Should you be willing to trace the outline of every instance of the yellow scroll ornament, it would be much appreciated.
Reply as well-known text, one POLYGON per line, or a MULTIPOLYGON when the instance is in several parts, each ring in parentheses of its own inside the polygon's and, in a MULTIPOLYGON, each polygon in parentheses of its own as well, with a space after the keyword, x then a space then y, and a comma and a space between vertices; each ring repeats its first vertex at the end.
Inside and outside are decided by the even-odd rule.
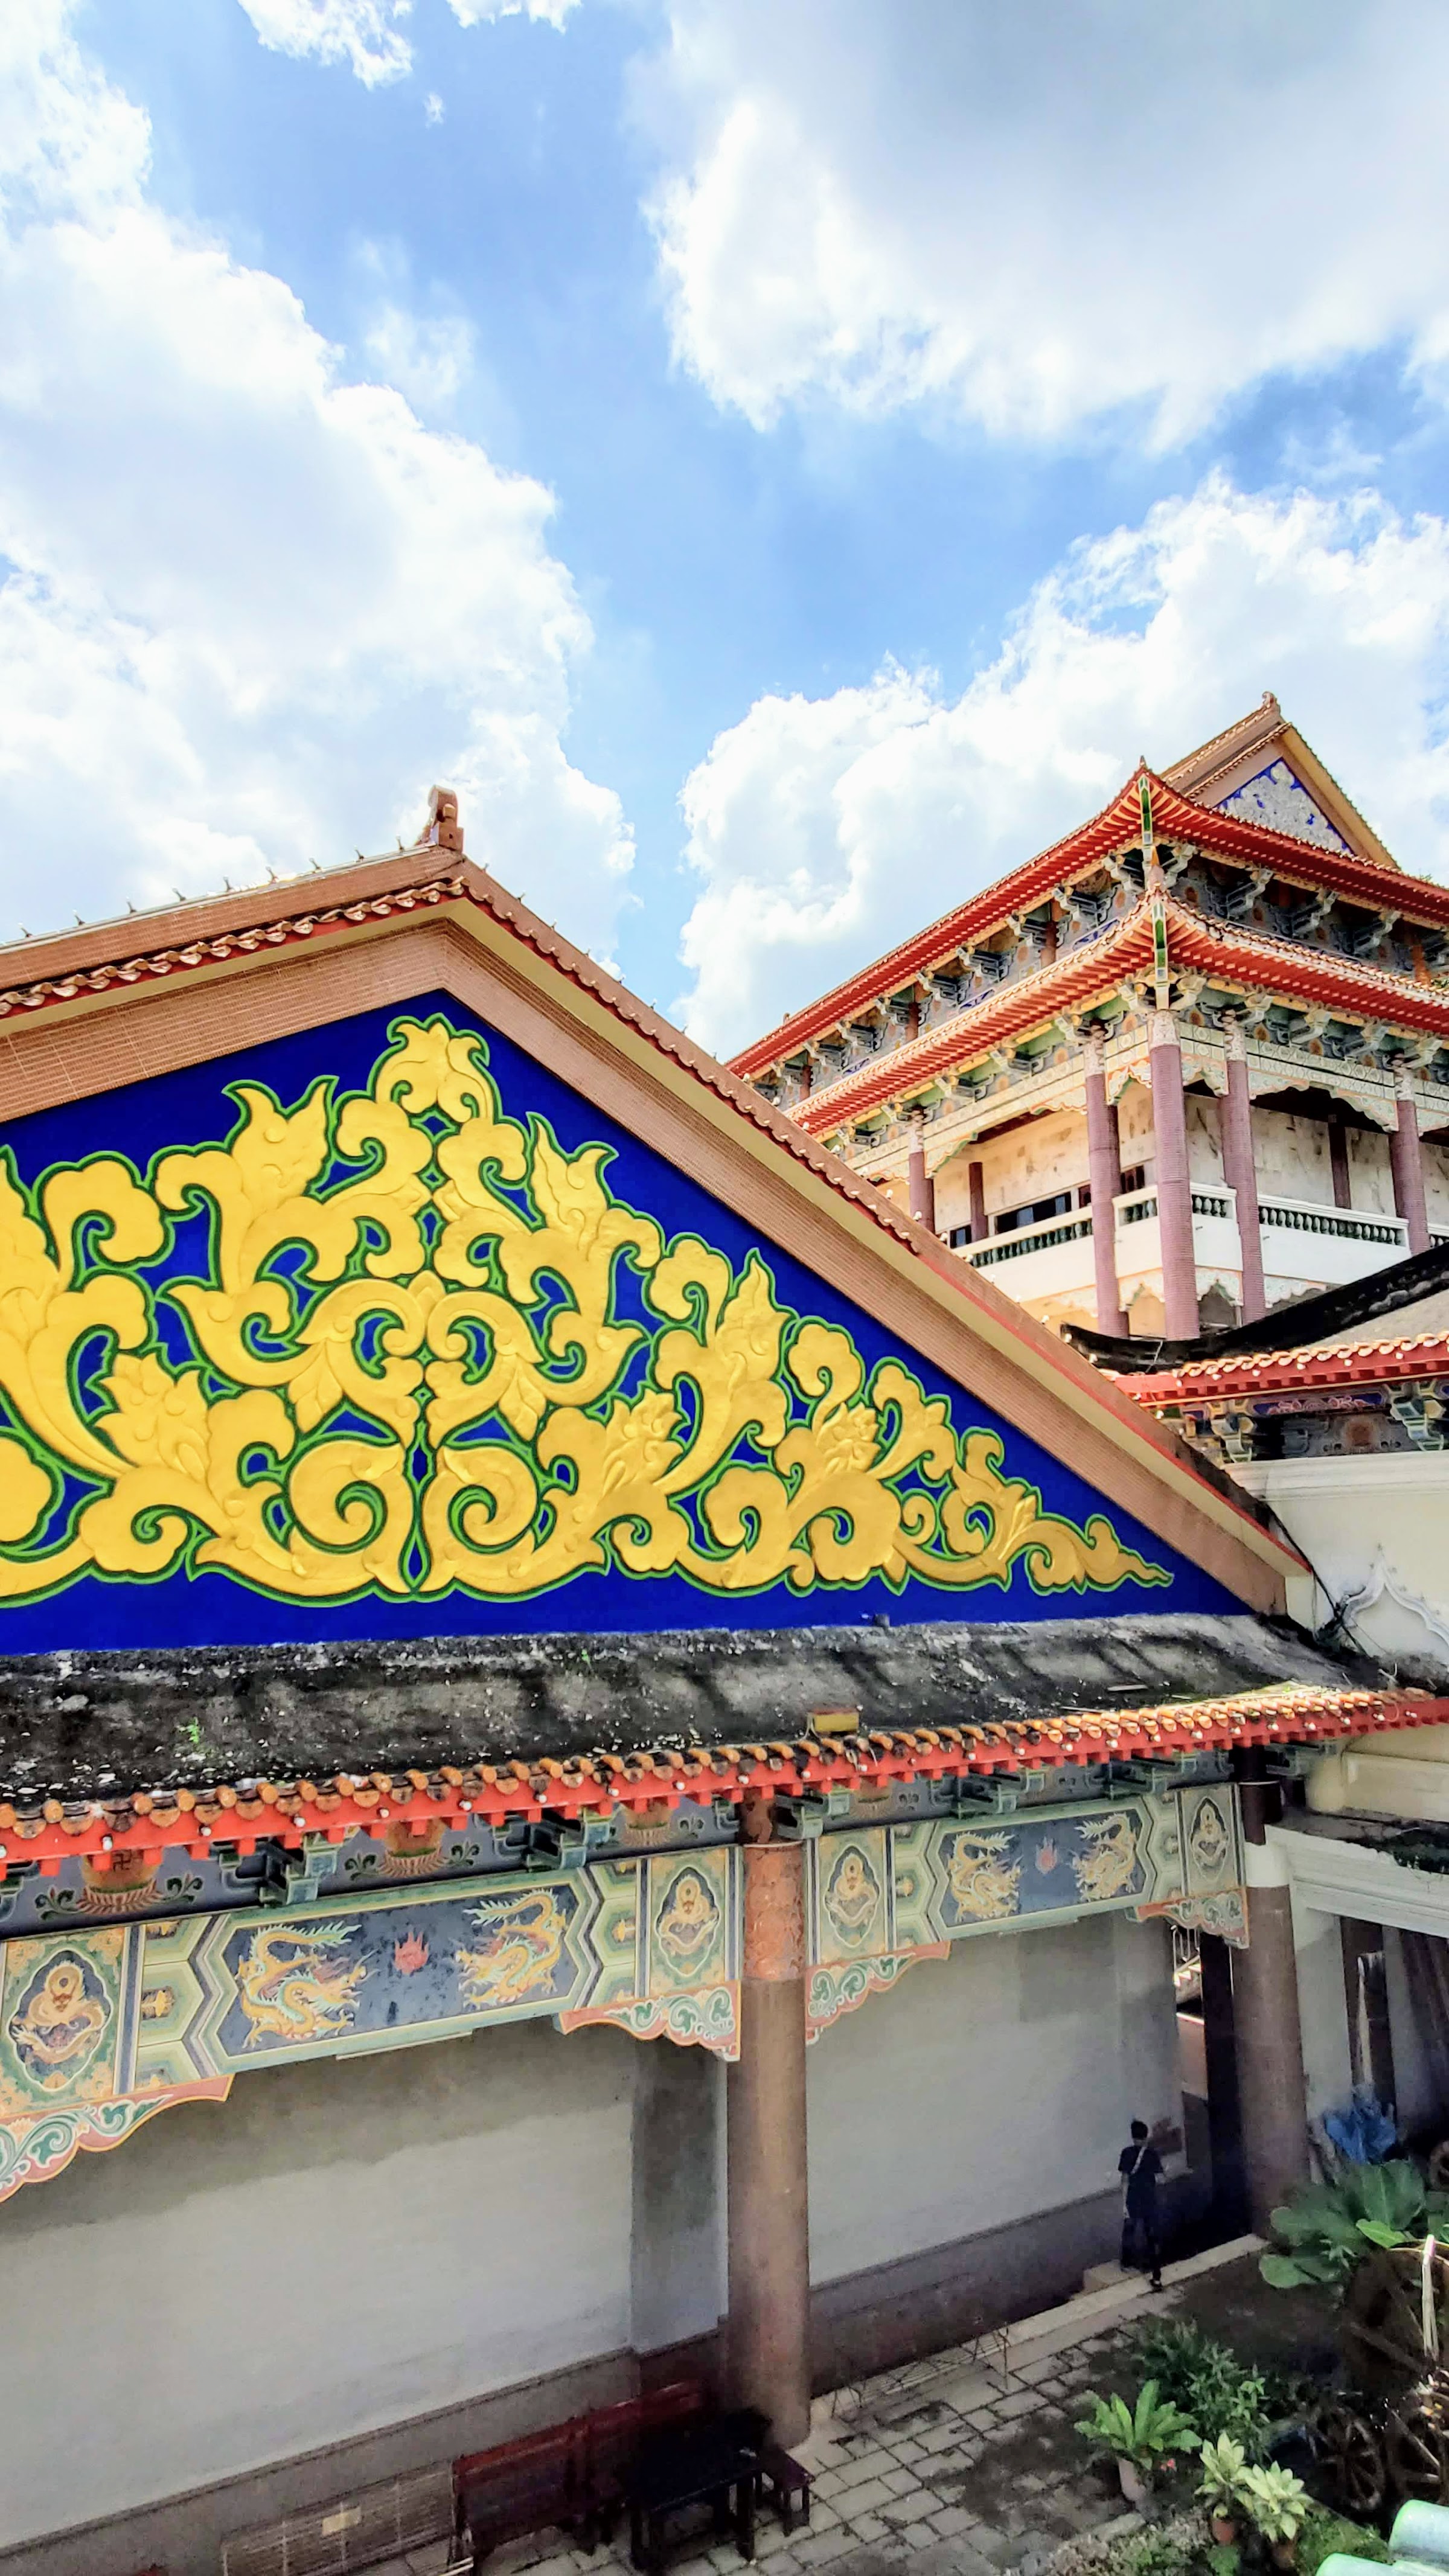
POLYGON ((319 1082, 290 1110, 257 1085, 234 1086, 240 1117, 227 1144, 162 1153, 145 1181, 113 1155, 51 1171, 29 1195, 0 1155, 0 1385, 15 1429, 0 1438, 0 1598, 35 1598, 87 1570, 144 1579, 213 1567, 274 1596, 322 1601, 369 1592, 527 1597, 589 1568, 684 1576, 713 1593, 921 1578, 938 1586, 1006 1585, 1020 1561, 1039 1590, 1168 1582, 1167 1572, 1125 1549, 1103 1515, 1081 1528, 1046 1511, 1034 1486, 1002 1475, 1003 1441, 986 1428, 955 1433, 949 1408, 892 1359, 868 1372, 848 1332, 783 1308, 758 1251, 739 1269, 692 1234, 674 1238, 609 1192, 604 1144, 564 1152, 544 1120, 505 1118, 480 1036, 439 1019, 398 1021, 363 1093, 319 1082), (210 1218, 209 1275, 149 1281, 141 1272, 170 1252, 176 1220, 210 1218), (160 1301, 180 1312, 195 1360, 179 1361, 176 1314, 158 1331, 160 1301))

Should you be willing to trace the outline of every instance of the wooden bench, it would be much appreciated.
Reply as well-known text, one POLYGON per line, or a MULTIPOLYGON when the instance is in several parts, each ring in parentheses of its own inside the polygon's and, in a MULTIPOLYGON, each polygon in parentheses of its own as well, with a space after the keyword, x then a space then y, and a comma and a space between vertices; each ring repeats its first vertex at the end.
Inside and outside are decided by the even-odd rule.
POLYGON ((457 2459, 453 2464, 454 2558, 470 2557, 475 2568, 504 2543, 556 2525, 589 2549, 610 2536, 625 2502, 634 2466, 646 2441, 671 2427, 704 2418, 708 2407, 702 2384, 686 2380, 457 2459))
POLYGON ((797 2512, 802 2524, 809 2525, 812 2474, 778 2445, 767 2441, 760 2452, 756 2474, 756 2496, 771 2503, 787 2536, 793 2531, 797 2512))

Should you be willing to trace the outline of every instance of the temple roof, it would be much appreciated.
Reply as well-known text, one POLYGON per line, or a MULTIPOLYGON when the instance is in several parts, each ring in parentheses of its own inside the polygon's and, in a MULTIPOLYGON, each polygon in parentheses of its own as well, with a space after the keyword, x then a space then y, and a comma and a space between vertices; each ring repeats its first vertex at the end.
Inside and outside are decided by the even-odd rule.
POLYGON ((399 1649, 135 1656, 34 1658, 0 1672, 0 1719, 10 1751, 0 1774, 0 1864, 104 1853, 373 1831, 380 1825, 559 1816, 768 1792, 779 1795, 913 1779, 1181 1757, 1238 1744, 1300 1744, 1449 1719, 1449 1702, 1391 1687, 1363 1660, 1332 1656, 1286 1622, 1200 1616, 904 1628, 503 1639, 399 1649), (923 1722, 901 1729, 901 1707, 923 1722))
POLYGON ((1356 1326, 1410 1311, 1449 1291, 1449 1245, 1447 1241, 1377 1270, 1357 1280, 1275 1305, 1263 1317, 1190 1338, 1112 1337, 1069 1322, 1062 1327, 1063 1337, 1113 1377, 1126 1377, 1154 1371, 1196 1369, 1210 1363, 1272 1353, 1296 1357, 1347 1336, 1356 1326))
POLYGON ((1127 1380, 1136 1399, 1148 1405, 1180 1404, 1195 1399, 1223 1400, 1239 1396, 1291 1394, 1315 1389, 1383 1386, 1449 1374, 1449 1335, 1443 1332, 1391 1340, 1356 1342, 1223 1357, 1134 1374, 1127 1380))
POLYGON ((182 905, 153 917, 143 943, 133 921, 91 926, 0 952, 0 1049, 6 1116, 18 1119, 210 1062, 223 1052, 333 1025, 349 1014, 445 988, 633 1136, 933 1363, 1252 1605, 1276 1607, 1298 1562, 1291 1550, 1201 1472, 1176 1439, 889 1201, 531 912, 458 848, 429 841, 391 857, 361 862, 301 886, 294 880, 182 905))
MULTIPOLYGON (((1096 816, 766 1032, 730 1060, 733 1071, 747 1077, 763 1071, 881 997, 1047 900, 1061 883, 1141 838, 1141 782, 1149 786, 1155 832, 1167 842, 1178 840, 1244 867, 1266 866, 1285 881, 1371 907, 1386 903, 1385 870, 1392 869, 1392 902, 1401 916, 1436 927, 1449 926, 1449 887, 1402 872, 1292 728, 1286 728, 1273 700, 1271 722, 1266 706, 1176 767, 1158 775, 1143 764, 1096 816), (1248 757, 1292 732, 1295 761, 1324 783, 1341 847, 1324 847, 1186 792, 1184 783, 1213 755, 1204 780, 1216 796, 1248 757)), ((1282 952, 1289 945, 1268 939, 1268 948, 1282 952)))

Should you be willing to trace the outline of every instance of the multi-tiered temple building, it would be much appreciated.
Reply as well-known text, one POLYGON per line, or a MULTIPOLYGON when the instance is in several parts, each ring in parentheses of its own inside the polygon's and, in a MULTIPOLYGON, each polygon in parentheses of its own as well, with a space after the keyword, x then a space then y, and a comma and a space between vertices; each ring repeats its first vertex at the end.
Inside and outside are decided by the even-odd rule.
POLYGON ((1449 888, 1404 873, 1268 695, 1253 714, 1159 776, 1145 766, 1098 816, 760 1038, 732 1068, 1046 1322, 1173 1337, 1259 1315, 1282 1300, 1343 1283, 1449 1236, 1449 888))

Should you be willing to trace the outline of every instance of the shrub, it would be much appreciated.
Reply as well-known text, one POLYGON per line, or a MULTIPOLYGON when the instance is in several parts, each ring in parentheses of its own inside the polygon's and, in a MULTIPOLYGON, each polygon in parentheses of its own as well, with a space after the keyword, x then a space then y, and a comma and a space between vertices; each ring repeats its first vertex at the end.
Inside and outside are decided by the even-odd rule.
POLYGON ((1157 2383, 1151 2378, 1144 2383, 1131 2409, 1119 2394, 1106 2398, 1089 2391, 1083 2401, 1093 2410, 1077 2421, 1076 2430, 1098 2449, 1130 2462, 1145 2475, 1154 2475, 1166 2453, 1198 2449, 1199 2437, 1196 2429, 1176 2405, 1160 2396, 1157 2383))
POLYGON ((1309 2497, 1303 2482, 1291 2470, 1277 2465, 1246 2467, 1242 2479, 1243 2498, 1250 2516, 1258 2531, 1270 2542, 1294 2541, 1309 2509, 1309 2497))
POLYGON ((1176 2404, 1206 2441, 1228 2436, 1241 2444, 1249 2460, 1261 2456, 1268 2428, 1267 2386, 1263 2374, 1240 2363, 1228 2347, 1189 2322, 1163 2320, 1144 2325, 1133 2339, 1134 2355, 1145 2373, 1156 2379, 1162 2394, 1176 2404))
POLYGON ((1449 2232, 1449 2196, 1430 2190, 1417 2167, 1404 2158, 1369 2166, 1344 2166, 1335 2182, 1303 2189, 1290 2204, 1271 2213, 1277 2247, 1261 2256, 1260 2272, 1269 2285, 1286 2288, 1317 2284, 1340 2292, 1370 2246, 1393 2248, 1449 2232))
POLYGON ((1201 2451, 1201 2477, 1197 2492, 1213 2512, 1230 2515, 1247 2501, 1246 2473, 1248 2465, 1243 2445, 1227 2433, 1214 2440, 1204 2440, 1201 2451))
POLYGON ((1340 2554, 1387 2563, 1390 2548, 1379 2532, 1315 2504, 1310 2504, 1300 2530, 1296 2553, 1299 2576, 1316 2576, 1321 2563, 1331 2555, 1340 2554))

